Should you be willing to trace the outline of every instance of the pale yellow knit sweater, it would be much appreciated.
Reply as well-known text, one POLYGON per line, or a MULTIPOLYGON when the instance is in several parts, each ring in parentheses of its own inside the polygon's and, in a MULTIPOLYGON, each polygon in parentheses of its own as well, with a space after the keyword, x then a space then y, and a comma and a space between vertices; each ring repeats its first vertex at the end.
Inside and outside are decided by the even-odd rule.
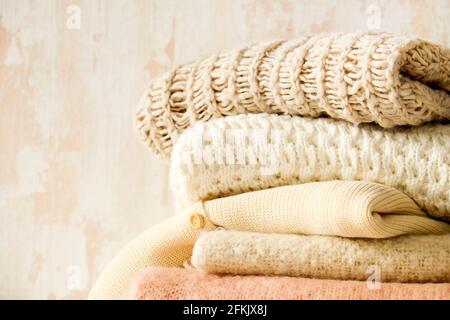
POLYGON ((146 267, 159 266, 181 266, 190 256, 195 243, 202 230, 211 230, 218 226, 234 230, 266 232, 333 235, 349 237, 383 238, 406 234, 437 234, 450 232, 450 225, 430 218, 408 197, 395 189, 377 184, 354 181, 332 181, 282 187, 197 203, 180 214, 148 230, 134 240, 119 253, 101 274, 89 297, 95 299, 119 298, 131 277, 138 271, 146 267))
POLYGON ((450 232, 450 224, 431 219, 424 212, 420 210, 416 203, 404 194, 393 188, 373 183, 350 181, 329 181, 325 182, 286 186, 251 192, 204 202, 204 208, 215 224, 231 229, 252 231, 320 235, 333 235, 345 237, 378 238, 392 237, 404 234, 431 233, 450 232))
POLYGON ((194 247, 191 262, 195 268, 210 273, 241 275, 274 275, 293 276, 324 279, 359 280, 367 280, 370 275, 376 274, 382 282, 412 282, 416 283, 427 282, 450 282, 450 234, 440 235, 419 235, 403 236, 384 239, 350 239, 341 237, 274 234, 225 230, 219 230, 203 233, 197 241, 194 247))
POLYGON ((293 40, 254 44, 237 50, 217 54, 190 64, 180 66, 153 81, 140 102, 136 115, 136 125, 145 143, 158 153, 169 155, 177 134, 194 123, 224 116, 248 113, 280 113, 313 117, 328 116, 356 123, 374 122, 384 127, 391 127, 399 125, 418 125, 429 121, 450 118, 450 49, 410 36, 398 36, 389 34, 357 33, 351 34, 328 34, 301 38, 293 40))

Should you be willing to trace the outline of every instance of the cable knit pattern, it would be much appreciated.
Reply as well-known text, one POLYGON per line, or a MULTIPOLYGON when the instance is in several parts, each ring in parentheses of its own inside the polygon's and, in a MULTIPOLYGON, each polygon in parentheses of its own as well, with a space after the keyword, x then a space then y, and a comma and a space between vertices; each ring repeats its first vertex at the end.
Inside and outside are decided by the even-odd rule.
POLYGON ((352 280, 365 280, 372 274, 379 275, 382 282, 450 282, 450 234, 442 235, 430 235, 404 236, 378 240, 358 239, 351 239, 338 237, 273 234, 219 230, 202 233, 194 246, 191 260, 192 266, 200 270, 211 273, 243 275, 269 275, 296 276, 312 278, 352 280))
POLYGON ((450 50, 414 37, 375 33, 332 34, 301 38, 294 40, 255 44, 241 49, 214 55, 200 61, 178 67, 152 82, 140 102, 135 117, 137 127, 144 142, 158 153, 169 155, 177 134, 197 121, 206 121, 212 118, 245 113, 281 113, 313 117, 326 116, 349 121, 356 124, 373 122, 385 127, 401 125, 418 125, 429 121, 450 118, 450 50))
POLYGON ((384 129, 378 126, 370 124, 355 126, 347 122, 323 118, 316 119, 264 114, 250 114, 226 117, 199 124, 185 131, 180 137, 172 153, 171 174, 171 185, 180 208, 186 207, 199 200, 211 199, 284 185, 297 184, 314 181, 341 180, 361 180, 375 182, 396 188, 415 200, 420 207, 434 217, 450 221, 450 125, 430 124, 417 127, 384 129))

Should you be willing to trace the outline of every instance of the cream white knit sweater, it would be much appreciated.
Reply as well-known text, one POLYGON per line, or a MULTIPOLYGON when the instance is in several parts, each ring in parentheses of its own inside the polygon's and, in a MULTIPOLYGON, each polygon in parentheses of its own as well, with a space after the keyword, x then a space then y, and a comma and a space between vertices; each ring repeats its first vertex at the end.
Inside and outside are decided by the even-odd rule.
POLYGON ((351 239, 339 237, 274 234, 225 230, 220 230, 202 233, 194 246, 191 263, 195 268, 211 273, 242 275, 279 275, 348 280, 365 280, 372 274, 378 273, 381 281, 400 282, 450 282, 450 234, 442 235, 426 235, 404 236, 378 240, 370 239, 351 239))
POLYGON ((333 235, 349 237, 384 238, 407 234, 437 234, 450 233, 450 225, 427 217, 412 200, 398 190, 378 184, 356 181, 329 181, 292 186, 288 186, 259 191, 197 203, 175 216, 149 229, 129 243, 104 269, 92 290, 89 297, 93 299, 107 299, 120 297, 131 278, 139 271, 145 268, 166 266, 179 267, 191 256, 193 247, 201 232, 212 230, 219 226, 229 229, 244 231, 333 235))
POLYGON ((300 38, 294 40, 255 44, 233 51, 217 54, 196 62, 178 67, 152 82, 139 104, 136 114, 136 125, 145 143, 158 153, 169 155, 173 145, 173 139, 183 130, 196 122, 218 117, 246 113, 281 113, 313 117, 328 116, 356 123, 374 122, 386 127, 409 124, 418 125, 429 121, 450 118, 450 50, 413 37, 364 33, 360 34, 331 34, 300 38))
POLYGON ((172 153, 170 179, 172 188, 181 209, 199 200, 213 199, 255 190, 260 190, 278 186, 317 181, 340 180, 361 180, 380 183, 398 189, 416 201, 418 205, 433 217, 450 221, 450 125, 432 124, 409 128, 400 127, 388 129, 369 124, 357 126, 347 122, 332 119, 320 118, 316 119, 297 117, 262 114, 251 114, 225 117, 198 124, 181 135, 172 153))

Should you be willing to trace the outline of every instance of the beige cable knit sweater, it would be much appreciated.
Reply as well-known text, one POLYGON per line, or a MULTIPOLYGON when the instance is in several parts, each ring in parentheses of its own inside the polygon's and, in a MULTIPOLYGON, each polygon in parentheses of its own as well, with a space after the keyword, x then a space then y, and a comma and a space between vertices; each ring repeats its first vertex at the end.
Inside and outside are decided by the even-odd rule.
POLYGON ((281 113, 313 117, 328 116, 356 123, 374 122, 384 127, 391 127, 399 125, 418 125, 429 121, 450 118, 450 50, 410 36, 362 33, 358 34, 332 34, 301 38, 294 40, 255 44, 238 50, 217 54, 202 60, 178 67, 152 82, 139 104, 136 114, 136 125, 145 143, 158 153, 169 155, 177 134, 197 121, 206 121, 212 118, 245 113, 281 113))
POLYGON ((292 276, 325 279, 358 280, 367 280, 370 275, 380 276, 379 280, 385 282, 450 282, 450 234, 442 235, 424 235, 404 236, 378 240, 370 239, 351 239, 339 237, 274 234, 225 230, 219 230, 202 233, 194 246, 191 262, 195 268, 210 273, 241 275, 267 275, 292 276))
POLYGON ((171 186, 180 209, 200 200, 208 200, 255 190, 314 181, 343 180, 361 180, 380 183, 396 188, 410 197, 431 216, 450 221, 450 125, 430 124, 418 127, 384 129, 375 125, 366 124, 357 127, 347 122, 331 119, 320 119, 261 114, 251 114, 225 117, 198 124, 181 135, 172 153, 170 180, 171 186))

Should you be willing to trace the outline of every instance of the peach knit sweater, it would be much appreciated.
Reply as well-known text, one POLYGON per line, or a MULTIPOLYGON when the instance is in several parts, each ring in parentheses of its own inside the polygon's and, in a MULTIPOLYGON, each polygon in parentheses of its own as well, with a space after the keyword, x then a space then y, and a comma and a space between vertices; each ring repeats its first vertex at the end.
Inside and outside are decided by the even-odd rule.
POLYGON ((373 300, 377 299, 390 300, 424 300, 428 299, 441 300, 450 300, 450 283, 432 284, 417 284, 381 283, 379 289, 374 282, 356 281, 326 280, 286 277, 246 276, 223 276, 207 274, 197 271, 178 268, 153 268, 145 271, 137 277, 128 291, 127 297, 131 299, 166 300, 205 299, 218 300, 225 299, 288 300, 315 300, 319 299, 330 300, 373 300))

